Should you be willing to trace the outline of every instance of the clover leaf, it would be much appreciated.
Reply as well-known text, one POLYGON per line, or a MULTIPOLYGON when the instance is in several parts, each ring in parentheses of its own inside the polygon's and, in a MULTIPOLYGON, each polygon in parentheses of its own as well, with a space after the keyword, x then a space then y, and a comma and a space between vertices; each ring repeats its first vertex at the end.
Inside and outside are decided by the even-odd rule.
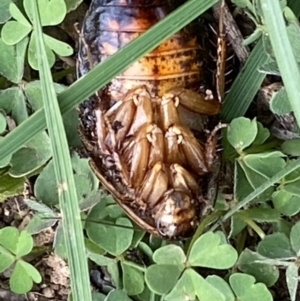
POLYGON ((244 301, 260 300, 261 301, 273 301, 272 296, 265 285, 266 284, 260 283, 255 283, 256 281, 254 277, 246 274, 236 273, 232 275, 231 275, 229 279, 230 284, 237 298, 237 300, 244 301))
MULTIPOLYGON (((15 3, 10 3, 9 10, 11 15, 14 20, 11 20, 5 23, 1 33, 3 42, 8 45, 14 45, 19 43, 30 34, 30 39, 28 49, 28 62, 33 69, 38 70, 38 64, 36 54, 36 37, 35 30, 32 24, 33 17, 32 2, 31 0, 24 0, 24 8, 28 18, 28 20, 23 14, 15 3)), ((66 14, 67 10, 66 5, 64 0, 39 0, 38 3, 40 17, 42 26, 53 26, 62 22, 66 14)), ((45 34, 43 34, 45 42, 47 57, 50 67, 52 67, 55 61, 55 53, 60 56, 69 56, 73 53, 73 49, 67 44, 45 34)))
POLYGON ((0 270, 1 272, 5 270, 15 263, 9 282, 10 288, 13 292, 18 294, 22 294, 26 293, 31 290, 34 281, 36 283, 41 283, 41 276, 37 270, 30 264, 24 261, 21 257, 30 253, 33 247, 33 240, 31 236, 25 231, 19 232, 18 228, 10 227, 6 227, 0 230, 0 270))
POLYGON ((211 232, 207 232, 198 238, 192 247, 191 251, 188 258, 188 261, 191 266, 198 266, 219 269, 228 269, 234 265, 238 257, 237 252, 232 246, 228 244, 223 242, 221 238, 218 234, 211 232))

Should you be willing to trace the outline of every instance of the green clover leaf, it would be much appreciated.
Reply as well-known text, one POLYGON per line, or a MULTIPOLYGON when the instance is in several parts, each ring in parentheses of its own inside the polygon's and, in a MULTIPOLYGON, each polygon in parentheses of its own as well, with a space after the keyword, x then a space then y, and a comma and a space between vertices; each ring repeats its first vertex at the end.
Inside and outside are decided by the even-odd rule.
MULTIPOLYGON (((32 25, 33 18, 32 1, 30 0, 24 0, 24 8, 29 20, 23 15, 16 4, 12 3, 10 4, 9 9, 11 16, 15 19, 5 23, 1 33, 3 42, 7 45, 15 45, 19 43, 31 33, 28 51, 28 60, 29 64, 33 69, 38 70, 38 64, 36 54, 36 36, 35 31, 32 25)), ((67 10, 66 4, 64 0, 38 0, 39 12, 42 26, 53 26, 62 22, 65 17, 67 10)), ((73 49, 67 44, 44 34, 45 43, 48 62, 51 68, 54 64, 55 60, 55 56, 53 52, 60 56, 69 56, 73 53, 73 49)))
POLYGON ((188 260, 189 264, 192 266, 198 266, 219 269, 228 269, 234 265, 238 257, 236 250, 230 245, 222 241, 221 236, 215 233, 211 232, 207 232, 198 238, 192 247, 188 260))

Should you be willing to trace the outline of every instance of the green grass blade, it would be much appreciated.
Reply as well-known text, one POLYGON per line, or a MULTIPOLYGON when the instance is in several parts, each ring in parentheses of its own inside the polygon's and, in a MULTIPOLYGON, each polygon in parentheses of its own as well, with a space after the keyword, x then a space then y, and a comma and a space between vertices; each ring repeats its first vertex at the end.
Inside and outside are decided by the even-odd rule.
MULTIPOLYGON (((261 85, 265 77, 265 74, 258 71, 260 66, 267 62, 268 56, 265 51, 263 45, 261 39, 254 48, 251 53, 246 63, 241 70, 235 80, 228 94, 226 95, 222 109, 222 121, 229 122, 233 119, 244 115, 249 107, 261 85)), ((298 18, 300 15, 300 0, 289 0, 288 4, 298 18)))
MULTIPOLYGON (((100 64, 58 96, 62 114, 73 108, 106 84, 114 77, 124 70, 132 63, 145 54, 153 49, 163 41, 178 31, 213 5, 219 0, 190 0, 154 26, 138 38, 100 64)), ((0 141, 0 160, 6 156, 16 151, 25 143, 42 130, 46 128, 44 113, 44 109, 41 109, 0 141)))
POLYGON ((265 74, 258 71, 259 67, 269 59, 263 47, 262 39, 260 40, 254 48, 250 54, 249 57, 233 83, 228 94, 226 95, 222 109, 221 115, 223 122, 229 122, 233 119, 244 115, 249 107, 260 87, 265 77, 265 74))
POLYGON ((234 207, 225 214, 221 220, 221 221, 214 225, 210 230, 212 231, 216 230, 219 224, 225 221, 231 217, 231 216, 242 208, 247 205, 261 194, 270 187, 274 185, 279 182, 280 182, 280 180, 288 175, 292 172, 299 168, 300 168, 300 160, 295 160, 297 161, 292 161, 284 168, 279 172, 272 177, 267 181, 257 188, 240 202, 234 207))
POLYGON ((261 5, 267 30, 280 72, 294 115, 299 127, 300 125, 300 74, 296 59, 287 34, 286 27, 281 8, 278 0, 261 0, 261 5))
POLYGON ((60 205, 62 214, 62 219, 66 249, 68 256, 68 261, 70 269, 72 294, 74 300, 83 300, 92 301, 89 280, 89 276, 85 252, 82 228, 78 204, 77 195, 67 140, 59 107, 55 91, 53 84, 49 65, 47 59, 41 26, 38 14, 37 2, 34 0, 33 5, 34 27, 37 40, 37 55, 39 64, 41 87, 46 118, 52 149, 54 166, 60 205))

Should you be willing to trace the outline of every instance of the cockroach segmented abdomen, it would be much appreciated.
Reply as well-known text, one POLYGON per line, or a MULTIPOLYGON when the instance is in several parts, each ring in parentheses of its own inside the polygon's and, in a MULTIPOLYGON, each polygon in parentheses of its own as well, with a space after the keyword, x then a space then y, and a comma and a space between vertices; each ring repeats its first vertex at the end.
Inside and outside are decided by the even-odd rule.
MULTIPOLYGON (((116 77, 104 88, 82 104, 79 110, 82 138, 91 158, 91 166, 102 184, 111 194, 128 215, 141 227, 152 234, 169 238, 186 237, 192 234, 208 205, 203 187, 204 178, 209 174, 215 153, 217 135, 211 135, 207 139, 206 130, 209 120, 220 112, 220 103, 209 88, 198 92, 203 83, 203 76, 199 43, 196 35, 187 27, 167 40, 127 68, 124 72, 116 77)), ((99 63, 115 53, 124 46, 139 36, 174 10, 169 1, 148 0, 93 0, 85 18, 80 36, 77 70, 77 75, 81 77, 99 63)))

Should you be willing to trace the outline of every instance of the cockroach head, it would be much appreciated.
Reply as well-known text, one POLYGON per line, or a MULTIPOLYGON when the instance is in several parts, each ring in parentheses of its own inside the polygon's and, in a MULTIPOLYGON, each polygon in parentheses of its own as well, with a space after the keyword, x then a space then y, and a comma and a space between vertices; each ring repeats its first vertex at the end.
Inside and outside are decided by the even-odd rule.
POLYGON ((164 237, 169 239, 186 238, 192 235, 197 225, 196 220, 197 222, 199 208, 197 200, 194 199, 183 191, 179 190, 172 190, 165 194, 163 199, 156 207, 153 216, 156 222, 156 227, 159 234, 164 237))

